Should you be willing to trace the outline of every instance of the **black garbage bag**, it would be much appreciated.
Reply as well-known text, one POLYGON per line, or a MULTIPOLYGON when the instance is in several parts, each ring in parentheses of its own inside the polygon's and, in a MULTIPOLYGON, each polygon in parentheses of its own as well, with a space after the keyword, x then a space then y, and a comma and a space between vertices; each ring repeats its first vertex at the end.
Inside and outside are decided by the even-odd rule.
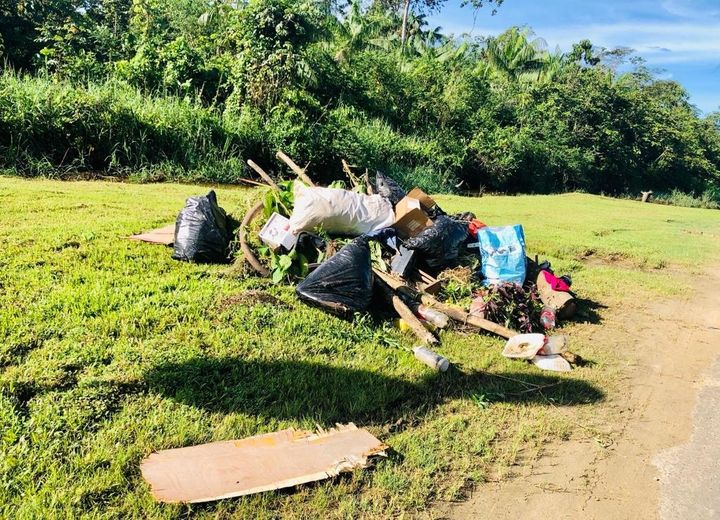
POLYGON ((187 199, 186 204, 177 217, 175 231, 173 259, 201 263, 222 262, 227 260, 227 251, 231 236, 227 214, 218 204, 215 192, 211 190, 206 196, 191 197, 187 199))
POLYGON ((323 263, 296 287, 296 293, 299 298, 307 303, 318 306, 342 316, 349 316, 356 312, 363 312, 369 307, 372 296, 373 279, 370 249, 368 243, 369 237, 361 236, 344 246, 339 252, 323 263))
POLYGON ((406 192, 395 180, 379 171, 376 174, 376 178, 375 182, 376 186, 376 192, 380 195, 388 199, 392 203, 393 207, 402 199, 406 196, 406 192))
POLYGON ((468 222, 457 221, 444 215, 439 215, 434 222, 434 225, 424 230, 416 236, 405 241, 403 245, 408 249, 420 252, 422 258, 431 268, 440 269, 446 267, 458 258, 460 246, 466 239, 468 234, 468 222))
POLYGON ((304 256, 310 264, 317 261, 321 253, 325 253, 327 246, 326 240, 322 237, 316 234, 304 231, 301 231, 298 235, 294 250, 304 256))

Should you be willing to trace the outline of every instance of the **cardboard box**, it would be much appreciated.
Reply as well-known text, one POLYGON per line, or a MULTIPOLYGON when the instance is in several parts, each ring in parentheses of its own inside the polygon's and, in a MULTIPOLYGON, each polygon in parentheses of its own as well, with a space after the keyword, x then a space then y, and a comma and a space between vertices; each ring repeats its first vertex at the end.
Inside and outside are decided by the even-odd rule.
POLYGON ((436 207, 437 203, 430 196, 425 193, 419 188, 415 187, 406 196, 418 200, 425 211, 429 211, 436 207))
POLYGON ((290 251, 295 245, 297 238, 290 230, 289 219, 277 213, 273 213, 261 230, 259 234, 260 240, 276 252, 281 246, 290 251))
POLYGON ((425 229, 432 226, 433 223, 423 210, 420 200, 407 196, 395 206, 395 223, 393 227, 397 230, 398 234, 401 238, 407 238, 415 236, 425 229))

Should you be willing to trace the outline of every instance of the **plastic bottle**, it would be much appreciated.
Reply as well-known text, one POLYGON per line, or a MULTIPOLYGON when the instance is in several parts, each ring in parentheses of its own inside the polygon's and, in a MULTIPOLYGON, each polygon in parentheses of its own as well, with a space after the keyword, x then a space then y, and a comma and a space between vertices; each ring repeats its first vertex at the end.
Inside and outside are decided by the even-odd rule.
POLYGON ((544 330, 550 330, 556 327, 556 317, 554 309, 548 306, 544 306, 540 316, 540 320, 544 330))
POLYGON ((447 371, 449 367, 449 360, 424 347, 419 346, 412 349, 416 358, 431 368, 443 372, 447 371))
POLYGON ((415 314, 422 319, 430 323, 436 327, 440 329, 444 329, 448 326, 449 320, 448 316, 436 310, 421 304, 416 308, 415 314))

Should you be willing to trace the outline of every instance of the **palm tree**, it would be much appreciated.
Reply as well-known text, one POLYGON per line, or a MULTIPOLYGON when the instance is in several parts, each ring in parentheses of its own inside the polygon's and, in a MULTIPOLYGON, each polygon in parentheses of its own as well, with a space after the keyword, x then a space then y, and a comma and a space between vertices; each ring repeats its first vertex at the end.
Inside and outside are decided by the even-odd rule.
POLYGON ((375 45, 374 38, 378 32, 378 28, 375 22, 366 16, 364 16, 362 11, 361 0, 352 0, 347 16, 342 20, 337 23, 335 36, 333 44, 335 51, 335 57, 336 61, 347 63, 351 60, 352 55, 367 47, 368 44, 375 45))
POLYGON ((527 28, 521 29, 517 27, 513 27, 496 37, 491 37, 486 40, 486 44, 483 54, 487 61, 486 72, 493 76, 500 77, 516 83, 522 79, 537 78, 539 74, 545 67, 547 54, 545 41, 539 38, 531 40, 533 33, 527 28))

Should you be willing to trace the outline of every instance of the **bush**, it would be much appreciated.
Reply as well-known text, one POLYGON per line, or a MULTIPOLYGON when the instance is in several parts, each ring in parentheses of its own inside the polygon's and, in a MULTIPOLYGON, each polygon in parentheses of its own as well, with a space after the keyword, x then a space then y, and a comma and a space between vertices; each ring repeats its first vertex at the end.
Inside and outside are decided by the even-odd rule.
POLYGON ((667 193, 655 193, 650 201, 662 204, 693 208, 720 209, 720 190, 708 189, 699 196, 682 192, 679 190, 673 190, 667 193))
POLYGON ((149 97, 123 83, 115 81, 81 87, 40 77, 31 78, 6 72, 0 75, 0 167, 15 168, 25 175, 46 174, 53 170, 70 171, 110 171, 122 173, 129 170, 143 170, 159 165, 171 178, 198 177, 190 172, 209 169, 216 173, 199 177, 230 181, 238 177, 238 158, 262 148, 264 134, 258 121, 242 112, 236 117, 225 118, 216 110, 204 107, 194 100, 165 96, 149 97))

